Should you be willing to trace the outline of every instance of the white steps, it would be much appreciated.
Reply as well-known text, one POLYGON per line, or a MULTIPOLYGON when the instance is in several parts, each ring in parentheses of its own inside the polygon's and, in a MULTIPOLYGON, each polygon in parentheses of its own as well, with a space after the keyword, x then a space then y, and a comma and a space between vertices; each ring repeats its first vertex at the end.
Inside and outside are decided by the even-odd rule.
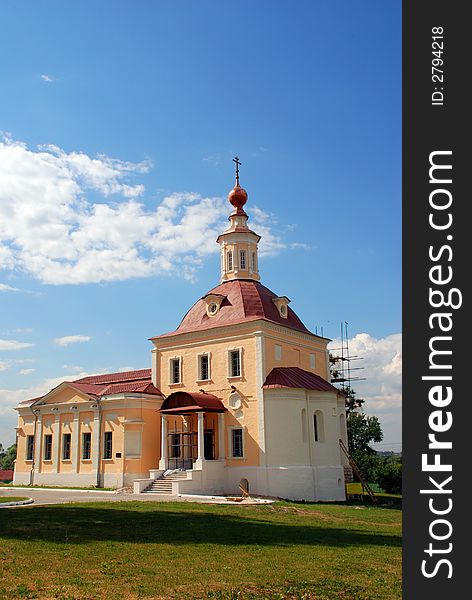
POLYGON ((177 471, 167 475, 163 475, 157 479, 154 480, 151 485, 146 488, 142 493, 148 493, 166 495, 172 495, 172 483, 176 481, 187 480, 187 473, 184 471, 177 471))

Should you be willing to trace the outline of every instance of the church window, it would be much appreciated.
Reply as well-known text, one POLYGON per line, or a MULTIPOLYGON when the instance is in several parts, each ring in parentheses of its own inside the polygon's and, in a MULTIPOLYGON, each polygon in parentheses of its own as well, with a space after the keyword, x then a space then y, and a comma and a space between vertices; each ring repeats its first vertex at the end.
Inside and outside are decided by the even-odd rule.
POLYGON ((209 305, 208 310, 209 314, 212 315, 216 314, 218 310, 218 305, 214 302, 209 305))
POLYGON ((256 269, 257 271, 256 266, 256 253, 254 252, 252 252, 252 269, 255 273, 256 269))
POLYGON ((240 250, 240 268, 243 270, 247 269, 246 268, 246 251, 244 250, 240 250))
POLYGON ((243 428, 233 428, 231 431, 231 452, 232 452, 231 456, 234 458, 241 458, 244 456, 243 439, 243 428))
POLYGON ((205 381, 210 379, 210 359, 208 354, 203 354, 198 357, 199 366, 199 370, 198 377, 200 381, 205 381))
POLYGON ((33 460, 34 446, 34 437, 33 435, 29 435, 27 436, 26 449, 26 460, 30 461, 33 460))
POLYGON ((229 369, 230 377, 241 377, 241 361, 240 350, 234 350, 229 352, 229 361, 230 359, 229 369))
POLYGON ((315 367, 316 357, 314 353, 310 354, 310 369, 315 369, 315 367))
POLYGON ((86 432, 82 434, 82 459, 85 460, 90 460, 91 456, 91 433, 87 432, 86 432))
POLYGON ((279 345, 275 345, 275 360, 279 360, 278 361, 282 360, 282 347, 279 345))
POLYGON ((170 383, 173 384, 180 383, 181 381, 181 363, 180 358, 175 358, 170 360, 170 383))
POLYGON ((44 460, 48 461, 52 459, 52 436, 51 434, 47 434, 45 435, 44 436, 44 460))
POLYGON ((324 435, 323 414, 321 411, 316 411, 313 416, 314 436, 314 442, 324 442, 324 435))
POLYGON ((62 448, 62 459, 65 460, 70 460, 71 456, 71 434, 69 433, 65 433, 64 435, 63 433, 62 448))
POLYGON ((112 437, 113 435, 111 431, 106 431, 108 432, 104 432, 104 447, 103 458, 106 459, 111 459, 112 457, 112 437))
POLYGON ((227 265, 228 271, 232 271, 233 269, 233 255, 232 251, 228 251, 227 256, 227 265))
POLYGON ((284 304, 283 303, 280 307, 280 315, 285 318, 287 315, 287 306, 284 304))

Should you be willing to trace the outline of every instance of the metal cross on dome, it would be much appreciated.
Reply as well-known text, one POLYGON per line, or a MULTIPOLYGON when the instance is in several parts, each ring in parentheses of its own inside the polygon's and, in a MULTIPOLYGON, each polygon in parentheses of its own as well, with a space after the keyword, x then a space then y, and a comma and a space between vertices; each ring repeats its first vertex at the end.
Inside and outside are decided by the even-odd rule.
POLYGON ((242 163, 239 161, 239 157, 236 156, 236 157, 232 159, 235 163, 236 165, 236 185, 240 186, 239 185, 239 167, 242 163))

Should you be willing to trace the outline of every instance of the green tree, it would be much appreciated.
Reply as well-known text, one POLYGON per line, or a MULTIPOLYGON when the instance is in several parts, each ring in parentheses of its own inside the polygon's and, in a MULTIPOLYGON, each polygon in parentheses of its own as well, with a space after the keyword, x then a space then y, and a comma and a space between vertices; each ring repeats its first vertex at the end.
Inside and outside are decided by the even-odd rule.
POLYGON ((380 423, 377 417, 373 416, 369 416, 364 413, 353 411, 347 415, 347 425, 349 450, 351 453, 358 452, 364 452, 368 454, 375 454, 375 450, 370 447, 371 442, 377 443, 383 440, 383 434, 380 423))
POLYGON ((14 468, 14 462, 16 458, 16 450, 17 452, 16 444, 12 444, 0 457, 0 470, 9 470, 14 468))
POLYGON ((379 458, 374 474, 374 480, 386 493, 395 494, 402 494, 402 465, 401 461, 395 458, 379 458))

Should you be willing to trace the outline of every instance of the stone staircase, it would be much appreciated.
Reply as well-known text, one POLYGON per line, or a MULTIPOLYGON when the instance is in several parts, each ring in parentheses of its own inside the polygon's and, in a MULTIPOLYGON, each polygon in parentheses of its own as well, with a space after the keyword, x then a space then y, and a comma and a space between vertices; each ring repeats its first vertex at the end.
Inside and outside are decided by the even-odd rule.
POLYGON ((153 481, 142 493, 148 493, 164 495, 172 495, 172 483, 176 481, 187 480, 187 472, 182 470, 177 470, 171 472, 167 474, 165 473, 158 478, 153 481))

